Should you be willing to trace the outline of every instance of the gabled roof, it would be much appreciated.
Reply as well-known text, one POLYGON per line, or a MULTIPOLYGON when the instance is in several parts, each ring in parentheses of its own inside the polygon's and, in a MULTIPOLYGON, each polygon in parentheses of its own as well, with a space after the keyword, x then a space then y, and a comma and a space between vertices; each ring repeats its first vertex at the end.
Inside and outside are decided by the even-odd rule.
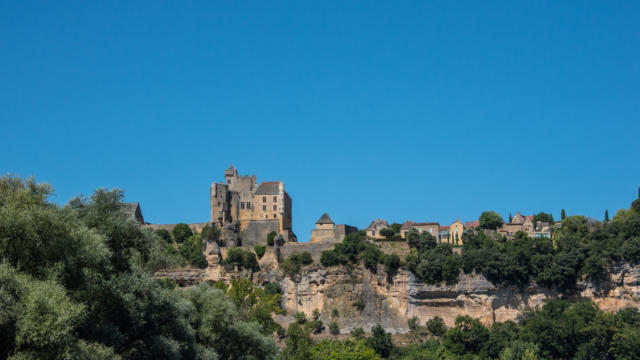
POLYGON ((326 212, 316 221, 316 224, 335 224, 326 212))
POLYGON ((409 221, 404 222, 401 227, 401 230, 409 230, 414 223, 415 225, 415 222, 409 220, 409 221))
POLYGON ((258 188, 255 193, 257 195, 278 195, 279 193, 280 182, 276 181, 274 182, 262 182, 258 188))
POLYGON ((448 225, 443 225, 439 227, 441 231, 442 230, 449 230, 450 228, 450 226, 448 225))
POLYGON ((372 221, 367 229, 372 229, 377 226, 378 227, 388 227, 388 224, 386 220, 384 219, 377 219, 373 221, 372 221))
POLYGON ((471 229, 475 228, 479 226, 479 220, 476 220, 472 222, 465 222, 464 224, 465 228, 469 228, 471 229))

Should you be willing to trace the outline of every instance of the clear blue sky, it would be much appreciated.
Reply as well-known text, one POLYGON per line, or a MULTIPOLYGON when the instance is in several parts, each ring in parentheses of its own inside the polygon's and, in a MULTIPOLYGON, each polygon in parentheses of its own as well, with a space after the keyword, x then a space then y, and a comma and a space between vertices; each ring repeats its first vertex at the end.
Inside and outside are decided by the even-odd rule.
POLYGON ((257 174, 259 181, 282 180, 293 199, 294 232, 305 242, 318 216, 327 211, 335 221, 364 227, 373 219, 452 222, 459 216, 464 221, 476 219, 483 209, 502 213, 549 211, 559 218, 560 209, 601 219, 606 208, 612 214, 635 199, 640 180, 640 1, 603 2, 394 2, 185 2, 0 1, 0 172, 31 176, 54 185, 57 203, 66 203, 72 196, 101 187, 125 188, 127 201, 140 201, 146 220, 154 223, 199 222, 209 219, 209 183, 223 180, 223 172, 232 162, 242 173, 257 174))

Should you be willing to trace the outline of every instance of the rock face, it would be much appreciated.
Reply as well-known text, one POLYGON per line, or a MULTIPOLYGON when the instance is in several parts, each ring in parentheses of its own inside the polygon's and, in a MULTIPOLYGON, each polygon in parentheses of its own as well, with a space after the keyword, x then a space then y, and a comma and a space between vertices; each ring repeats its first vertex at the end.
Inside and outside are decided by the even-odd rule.
MULTIPOLYGON (((326 268, 315 265, 306 268, 292 278, 283 275, 278 268, 273 249, 269 249, 260 262, 261 271, 254 273, 232 271, 227 273, 217 264, 203 270, 201 280, 217 281, 222 280, 228 283, 233 278, 241 276, 250 278, 255 283, 278 282, 284 291, 282 301, 288 316, 277 319, 283 323, 290 321, 295 313, 301 311, 310 316, 314 309, 318 309, 324 322, 337 321, 343 334, 354 328, 361 327, 367 331, 376 324, 382 324, 388 332, 408 332, 407 320, 416 315, 422 324, 434 316, 441 316, 448 326, 452 326, 457 315, 468 315, 487 324, 515 319, 527 307, 542 306, 547 300, 564 298, 573 301, 591 297, 603 310, 612 311, 631 306, 640 308, 640 266, 632 267, 627 264, 620 264, 612 268, 609 280, 601 283, 579 282, 577 293, 567 296, 553 289, 532 286, 522 289, 514 287, 498 288, 478 274, 461 274, 458 284, 452 285, 430 285, 418 282, 411 272, 401 270, 392 278, 388 278, 381 266, 375 275, 361 266, 349 267, 341 266, 326 268), (356 305, 360 303, 365 306, 360 309, 356 305), (339 316, 333 316, 336 309, 339 316)), ((187 284, 196 280, 194 274, 184 273, 185 280, 178 282, 187 284)))

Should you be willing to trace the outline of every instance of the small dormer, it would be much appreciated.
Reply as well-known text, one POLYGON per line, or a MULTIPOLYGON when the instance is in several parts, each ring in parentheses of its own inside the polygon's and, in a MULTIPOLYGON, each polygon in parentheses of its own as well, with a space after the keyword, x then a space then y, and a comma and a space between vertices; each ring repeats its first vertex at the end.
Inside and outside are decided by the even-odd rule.
POLYGON ((316 229, 335 229, 335 224, 331 219, 327 213, 324 213, 316 222, 316 229))

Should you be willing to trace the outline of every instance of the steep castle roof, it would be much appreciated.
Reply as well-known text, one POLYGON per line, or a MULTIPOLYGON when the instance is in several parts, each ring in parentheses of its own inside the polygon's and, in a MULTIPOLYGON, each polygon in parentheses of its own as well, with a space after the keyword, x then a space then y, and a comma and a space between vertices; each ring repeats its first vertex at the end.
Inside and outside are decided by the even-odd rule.
POLYGON ((279 193, 279 185, 280 183, 276 181, 277 182, 262 182, 256 191, 255 195, 278 195, 279 193))
POLYGON ((316 224, 335 224, 326 212, 316 221, 316 224))

